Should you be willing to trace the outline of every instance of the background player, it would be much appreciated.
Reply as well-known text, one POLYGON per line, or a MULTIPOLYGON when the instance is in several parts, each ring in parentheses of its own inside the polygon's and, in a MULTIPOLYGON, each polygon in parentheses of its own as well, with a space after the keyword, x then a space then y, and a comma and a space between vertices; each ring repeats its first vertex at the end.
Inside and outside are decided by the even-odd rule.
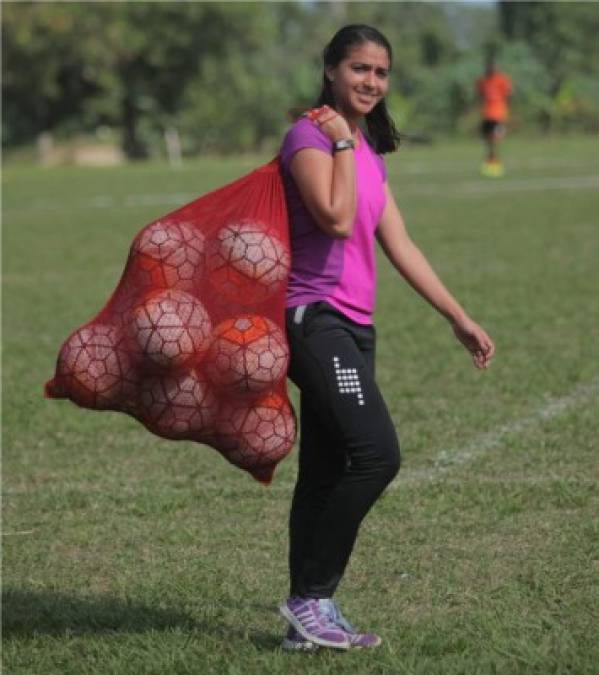
POLYGON ((505 126, 509 113, 508 102, 512 92, 512 84, 509 77, 498 70, 492 58, 487 63, 485 75, 478 79, 476 86, 481 105, 481 112, 482 118, 481 131, 487 147, 487 157, 481 168, 482 175, 493 177, 501 177, 504 173, 504 168, 499 159, 497 147, 499 140, 505 135, 505 126))

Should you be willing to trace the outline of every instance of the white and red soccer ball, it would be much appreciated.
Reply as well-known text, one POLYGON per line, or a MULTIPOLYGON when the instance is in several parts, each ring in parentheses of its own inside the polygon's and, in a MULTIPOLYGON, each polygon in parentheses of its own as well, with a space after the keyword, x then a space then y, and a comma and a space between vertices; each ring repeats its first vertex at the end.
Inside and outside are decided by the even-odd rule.
POLYGON ((253 401, 233 400, 225 404, 220 410, 217 425, 218 438, 222 446, 222 454, 233 464, 248 471, 261 482, 269 483, 277 463, 286 456, 295 439, 295 419, 291 407, 283 397, 275 393, 269 393, 253 401))
POLYGON ((209 279, 214 289, 223 294, 230 300, 247 306, 264 301, 271 297, 284 286, 289 272, 290 260, 288 250, 281 240, 262 223, 247 220, 222 226, 207 248, 207 264, 209 279))
POLYGON ((202 440, 212 433, 218 409, 218 402, 207 379, 192 368, 192 370, 178 374, 146 377, 140 384, 140 408, 143 420, 150 429, 161 436, 177 439, 202 440))
POLYGON ((114 326, 101 324, 91 324, 76 331, 63 345, 59 354, 56 372, 55 389, 60 392, 67 392, 73 401, 84 407, 102 409, 118 408, 120 404, 126 403, 125 399, 132 396, 132 389, 135 385, 135 377, 130 356, 124 338, 114 326))
POLYGON ((210 379, 219 390, 235 395, 257 394, 271 389, 286 375, 288 364, 288 347, 282 331, 270 319, 257 315, 245 314, 222 322, 214 330, 213 338, 205 362, 205 369, 210 379))
POLYGON ((153 364, 164 369, 176 368, 191 360, 196 360, 208 349, 212 331, 212 323, 204 306, 192 295, 183 291, 167 290, 149 295, 132 313, 130 329, 143 355, 153 364))
POLYGON ((136 285, 149 288, 169 288, 177 290, 191 291, 203 281, 205 270, 205 236, 190 224, 166 220, 157 221, 143 229, 136 237, 131 248, 132 272, 136 285))

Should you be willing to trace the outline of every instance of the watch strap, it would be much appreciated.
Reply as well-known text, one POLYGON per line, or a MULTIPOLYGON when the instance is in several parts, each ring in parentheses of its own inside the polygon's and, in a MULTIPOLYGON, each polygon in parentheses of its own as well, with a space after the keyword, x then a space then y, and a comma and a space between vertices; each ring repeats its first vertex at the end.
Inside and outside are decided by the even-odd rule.
POLYGON ((340 151, 348 149, 355 149, 355 143, 353 139, 341 139, 333 142, 333 154, 340 151))

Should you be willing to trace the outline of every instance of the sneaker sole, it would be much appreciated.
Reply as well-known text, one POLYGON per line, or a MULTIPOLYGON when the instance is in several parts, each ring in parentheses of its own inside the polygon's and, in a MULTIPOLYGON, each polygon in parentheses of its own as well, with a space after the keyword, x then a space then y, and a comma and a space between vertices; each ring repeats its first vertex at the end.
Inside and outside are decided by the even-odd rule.
POLYGON ((281 605, 279 610, 283 617, 307 640, 318 645, 338 649, 347 650, 350 648, 350 644, 348 640, 343 643, 332 642, 314 635, 309 634, 303 627, 286 605, 281 605))
POLYGON ((320 646, 310 641, 300 642, 292 640, 285 638, 281 644, 281 648, 286 651, 307 652, 313 652, 318 650, 320 646))
POLYGON ((379 647, 382 643, 382 639, 380 637, 379 640, 376 642, 369 645, 351 644, 350 642, 350 648, 353 650, 371 649, 379 647))

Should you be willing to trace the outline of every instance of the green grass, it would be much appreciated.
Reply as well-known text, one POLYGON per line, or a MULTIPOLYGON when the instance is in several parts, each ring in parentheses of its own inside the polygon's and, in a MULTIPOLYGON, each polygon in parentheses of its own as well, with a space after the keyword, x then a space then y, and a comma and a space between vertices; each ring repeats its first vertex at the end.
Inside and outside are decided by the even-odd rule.
POLYGON ((271 488, 264 488, 204 446, 162 441, 122 414, 85 412, 69 403, 43 400, 42 385, 52 374, 57 351, 66 334, 98 312, 119 278, 132 237, 143 225, 175 207, 177 198, 190 199, 245 173, 268 157, 198 161, 177 172, 156 164, 105 170, 9 168, 4 169, 3 424, 4 458, 4 667, 6 673, 114 674, 165 673, 391 673, 430 674, 599 673, 597 634, 599 531, 596 458, 599 442, 599 331, 597 312, 599 225, 599 140, 574 138, 506 142, 504 149, 508 171, 504 180, 490 181, 478 177, 479 145, 456 143, 424 148, 408 147, 388 161, 390 181, 411 231, 451 290, 497 340, 497 357, 489 372, 477 372, 445 323, 381 260, 377 317, 379 379, 401 436, 404 464, 400 476, 365 521, 338 597, 346 614, 360 626, 380 632, 385 641, 378 651, 289 656, 277 649, 284 626, 275 609, 287 592, 287 517, 296 469, 296 450, 280 465, 271 488))

